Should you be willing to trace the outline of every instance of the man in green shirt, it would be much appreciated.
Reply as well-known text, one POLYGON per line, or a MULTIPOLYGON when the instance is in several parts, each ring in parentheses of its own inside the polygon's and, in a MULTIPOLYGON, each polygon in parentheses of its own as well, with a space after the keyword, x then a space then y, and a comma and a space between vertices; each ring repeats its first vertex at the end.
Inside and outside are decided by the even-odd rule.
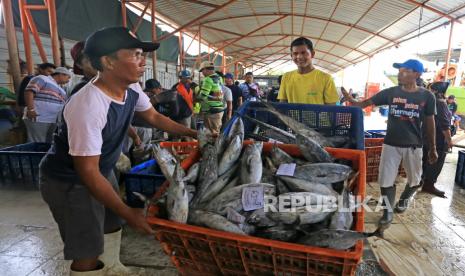
POLYGON ((201 106, 200 113, 203 118, 206 129, 207 128, 214 134, 218 134, 220 131, 222 123, 222 118, 224 110, 223 95, 220 82, 220 77, 215 73, 214 68, 214 64, 210 62, 206 61, 201 63, 199 70, 205 77, 202 82, 199 90, 196 96, 196 101, 200 103, 201 106))

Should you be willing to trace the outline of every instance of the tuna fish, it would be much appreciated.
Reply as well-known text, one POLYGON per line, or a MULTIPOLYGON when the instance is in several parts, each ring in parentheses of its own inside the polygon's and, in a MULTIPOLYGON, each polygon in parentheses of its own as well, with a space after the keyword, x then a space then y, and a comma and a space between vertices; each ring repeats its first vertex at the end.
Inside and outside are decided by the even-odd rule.
POLYGON ((233 176, 233 174, 237 172, 238 165, 235 165, 227 172, 215 180, 204 193, 200 196, 199 201, 199 203, 208 202, 212 199, 219 193, 221 192, 221 191, 230 180, 233 176))
POLYGON ((317 163, 324 162, 331 162, 334 160, 329 153, 317 142, 311 138, 298 134, 297 133, 296 139, 296 143, 305 159, 311 162, 317 163))
POLYGON ((242 201, 242 192, 243 188, 248 187, 263 187, 264 191, 264 195, 275 195, 275 186, 273 185, 262 183, 253 183, 251 184, 245 184, 238 186, 232 188, 224 191, 218 195, 207 204, 205 209, 222 215, 226 215, 226 208, 229 207, 233 208, 235 211, 239 212, 243 210, 242 201))
POLYGON ((200 210, 193 210, 189 216, 189 223, 196 225, 203 226, 222 231, 245 235, 244 231, 237 225, 231 222, 224 217, 220 215, 211 212, 200 210))
POLYGON ((262 172, 263 166, 262 164, 261 153, 263 146, 263 142, 257 142, 252 145, 248 145, 245 149, 241 161, 241 171, 240 169, 241 177, 241 183, 259 183, 262 177, 262 172))
POLYGON ((274 165, 277 167, 284 163, 295 163, 295 160, 288 154, 277 146, 277 144, 275 143, 272 148, 271 152, 270 153, 271 159, 274 165))
POLYGON ((202 198, 204 193, 208 190, 210 186, 218 177, 218 172, 217 149, 214 145, 210 144, 206 144, 203 149, 202 154, 202 159, 200 164, 199 179, 198 188, 197 192, 191 202, 191 205, 195 207, 199 203, 201 198, 202 198))
POLYGON ((219 163, 218 171, 218 175, 221 175, 225 173, 236 163, 240 156, 242 148, 242 141, 239 135, 236 135, 228 146, 226 150, 223 154, 219 163))
POLYGON ((321 184, 309 181, 288 176, 279 176, 279 178, 283 180, 287 185, 292 192, 309 192, 314 193, 331 196, 337 197, 338 195, 332 188, 330 185, 321 184))
POLYGON ((313 182, 324 184, 330 184, 345 181, 350 175, 353 169, 348 166, 340 164, 332 163, 319 163, 317 164, 310 164, 299 166, 295 169, 294 176, 296 178, 303 179, 308 181, 313 182))
MULTIPOLYGON (((174 172, 177 162, 175 158, 169 151, 164 148, 161 148, 159 144, 154 144, 152 148, 153 150, 153 154, 164 176, 168 178, 169 177, 173 176, 174 172)), ((184 176, 184 171, 180 168, 182 176, 183 174, 184 176)))
POLYGON ((182 179, 184 177, 182 169, 178 162, 175 167, 174 174, 167 179, 170 183, 167 190, 167 200, 166 202, 167 206, 168 218, 173 221, 181 223, 186 223, 188 218, 189 204, 188 192, 182 179))
POLYGON ((189 169, 186 176, 184 177, 183 181, 191 183, 195 183, 197 181, 199 174, 200 163, 198 162, 196 163, 194 163, 189 169))
POLYGON ((379 230, 372 233, 367 233, 345 230, 332 230, 324 229, 307 235, 298 240, 298 244, 299 243, 312 246, 344 250, 348 249, 354 246, 357 241, 365 239, 372 236, 380 236, 379 230))
POLYGON ((295 227, 290 226, 281 224, 264 229, 261 229, 261 230, 257 232, 257 236, 264 238, 275 240, 288 242, 296 239, 298 233, 295 227))

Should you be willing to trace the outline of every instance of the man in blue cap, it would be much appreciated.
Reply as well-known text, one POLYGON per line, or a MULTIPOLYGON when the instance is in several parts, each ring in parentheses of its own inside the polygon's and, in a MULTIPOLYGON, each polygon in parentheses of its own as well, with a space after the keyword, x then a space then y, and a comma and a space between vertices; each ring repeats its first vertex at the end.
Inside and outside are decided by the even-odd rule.
POLYGON ((423 65, 419 60, 410 59, 402 63, 394 63, 393 67, 399 69, 398 76, 398 86, 385 89, 368 99, 358 102, 343 88, 341 88, 344 98, 355 105, 363 108, 372 105, 389 105, 389 113, 386 136, 384 142, 380 161, 378 181, 381 187, 381 194, 383 198, 384 213, 378 224, 382 230, 389 227, 393 219, 393 212, 402 213, 408 208, 409 202, 414 196, 420 186, 422 172, 423 142, 422 134, 424 126, 427 140, 428 150, 426 159, 431 164, 437 162, 438 156, 436 151, 435 130, 435 123, 434 116, 436 112, 435 96, 423 87, 418 87, 416 81, 424 71, 423 65), (407 175, 408 183, 393 211, 392 207, 395 201, 396 189, 394 184, 401 161, 407 175))

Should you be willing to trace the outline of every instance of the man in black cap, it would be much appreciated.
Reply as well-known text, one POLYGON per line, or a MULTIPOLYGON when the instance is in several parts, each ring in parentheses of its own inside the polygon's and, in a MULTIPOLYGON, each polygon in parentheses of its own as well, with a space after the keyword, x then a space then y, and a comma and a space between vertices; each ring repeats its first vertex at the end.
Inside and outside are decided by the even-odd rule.
POLYGON ((99 71, 98 76, 86 85, 66 103, 58 130, 54 138, 53 146, 43 159, 40 166, 40 185, 42 196, 49 206, 60 231, 64 244, 64 258, 71 261, 71 275, 136 275, 119 262, 119 250, 121 239, 121 225, 119 220, 120 216, 132 227, 144 233, 153 234, 153 230, 147 223, 140 210, 130 208, 124 204, 117 192, 117 187, 112 187, 107 179, 120 155, 123 139, 132 119, 134 112, 154 127, 175 134, 196 137, 196 131, 187 128, 158 113, 152 106, 148 98, 137 83, 145 71, 145 57, 143 52, 150 52, 158 49, 159 43, 141 42, 124 27, 113 27, 99 30, 87 38, 84 51, 89 58, 93 67, 99 71))

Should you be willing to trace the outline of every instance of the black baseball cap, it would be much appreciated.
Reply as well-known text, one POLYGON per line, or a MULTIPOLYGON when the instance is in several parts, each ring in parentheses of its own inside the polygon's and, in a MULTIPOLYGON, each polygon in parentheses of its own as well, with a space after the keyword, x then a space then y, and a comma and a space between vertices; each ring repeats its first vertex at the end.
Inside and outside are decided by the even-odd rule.
POLYGON ((148 79, 147 81, 146 79, 145 86, 145 91, 149 91, 156 88, 160 88, 161 86, 160 82, 155 79, 148 79))
POLYGON ((112 53, 117 51, 121 49, 126 49, 141 48, 145 52, 150 52, 154 51, 159 48, 160 43, 150 42, 143 42, 138 39, 130 30, 124 27, 108 27, 99 30, 90 35, 86 40, 84 48, 84 53, 89 56, 96 57, 101 57, 112 53))

